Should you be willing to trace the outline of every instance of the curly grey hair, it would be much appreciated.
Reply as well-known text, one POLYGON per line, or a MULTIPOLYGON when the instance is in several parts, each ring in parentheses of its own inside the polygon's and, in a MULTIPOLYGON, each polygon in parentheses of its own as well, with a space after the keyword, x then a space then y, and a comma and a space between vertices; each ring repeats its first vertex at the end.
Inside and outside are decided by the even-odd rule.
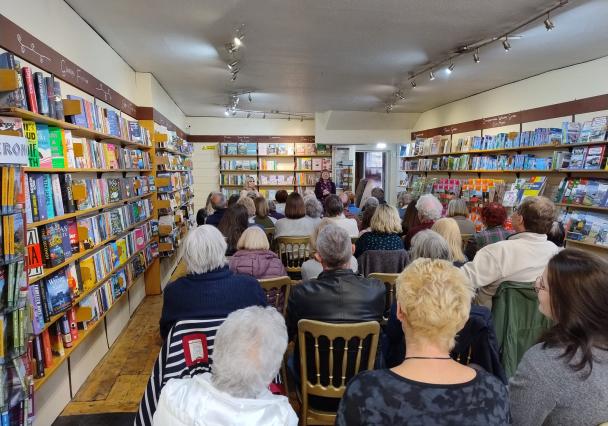
POLYGON ((306 212, 306 216, 313 218, 320 218, 323 213, 323 207, 320 201, 316 198, 313 194, 312 196, 306 196, 304 199, 305 208, 306 212))
POLYGON ((202 225, 191 230, 188 234, 185 240, 183 257, 186 264, 186 268, 189 273, 202 274, 224 266, 226 262, 225 253, 227 248, 227 244, 224 237, 218 229, 211 225, 202 225))
POLYGON ((441 259, 451 261, 451 255, 449 246, 446 240, 438 233, 432 230, 423 230, 415 234, 411 241, 410 257, 412 261, 418 258, 441 259))

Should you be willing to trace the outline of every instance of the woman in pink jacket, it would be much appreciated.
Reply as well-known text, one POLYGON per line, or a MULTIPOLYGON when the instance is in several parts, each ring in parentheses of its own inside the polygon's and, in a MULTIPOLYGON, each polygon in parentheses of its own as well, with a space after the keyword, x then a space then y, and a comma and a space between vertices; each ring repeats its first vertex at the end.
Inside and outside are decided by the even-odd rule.
POLYGON ((268 239, 264 231, 259 226, 253 226, 246 229, 242 234, 237 243, 237 252, 230 258, 229 267, 234 273, 249 275, 259 279, 287 276, 287 272, 277 254, 269 250, 269 244, 268 239))

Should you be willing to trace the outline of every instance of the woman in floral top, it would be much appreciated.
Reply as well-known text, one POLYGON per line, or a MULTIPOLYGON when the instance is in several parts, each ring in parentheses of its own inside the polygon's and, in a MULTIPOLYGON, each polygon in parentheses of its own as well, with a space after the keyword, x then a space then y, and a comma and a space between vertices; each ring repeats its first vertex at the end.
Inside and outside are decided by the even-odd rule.
POLYGON ((492 202, 483 207, 481 211, 481 217, 486 229, 476 233, 473 236, 467 243, 465 250, 465 254, 469 260, 472 260, 478 250, 485 246, 499 241, 506 240, 509 236, 513 234, 513 231, 507 230, 504 225, 507 218, 507 213, 505 208, 499 203, 492 202))

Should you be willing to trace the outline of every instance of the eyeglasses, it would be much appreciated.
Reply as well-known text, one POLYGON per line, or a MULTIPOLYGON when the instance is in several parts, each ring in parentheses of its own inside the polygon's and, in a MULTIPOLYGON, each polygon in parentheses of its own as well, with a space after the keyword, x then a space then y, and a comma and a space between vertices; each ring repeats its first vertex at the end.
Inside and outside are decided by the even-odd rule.
POLYGON ((545 285, 543 276, 541 275, 536 278, 534 288, 535 292, 538 294, 541 290, 546 291, 547 289, 545 285))

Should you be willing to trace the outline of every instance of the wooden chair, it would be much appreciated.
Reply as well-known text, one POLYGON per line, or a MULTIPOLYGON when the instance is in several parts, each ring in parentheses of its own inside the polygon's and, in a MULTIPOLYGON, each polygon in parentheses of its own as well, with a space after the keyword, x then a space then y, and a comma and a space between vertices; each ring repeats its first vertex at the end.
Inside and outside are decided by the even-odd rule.
POLYGON ((374 278, 379 280, 383 282, 385 286, 386 290, 385 313, 385 317, 388 318, 388 314, 395 299, 395 286, 396 278, 400 275, 397 273, 371 273, 367 278, 374 278))
POLYGON ((292 279, 301 277, 301 267, 304 262, 310 258, 310 250, 309 245, 310 237, 290 237, 284 236, 275 238, 278 255, 284 265, 287 272, 292 279))
POLYGON ((472 239, 473 235, 474 234, 461 234, 462 241, 462 245, 463 251, 467 245, 468 241, 472 239))
POLYGON ((309 406, 309 395, 313 396, 340 399, 343 395, 349 380, 361 371, 373 369, 377 350, 380 326, 376 321, 359 323, 343 324, 337 324, 308 320, 299 320, 298 325, 298 335, 300 363, 301 395, 302 405, 300 418, 302 426, 311 425, 334 425, 336 413, 317 410, 309 406), (314 366, 308 364, 307 353, 314 354, 314 366), (327 375, 321 373, 321 366, 327 366, 327 375), (320 337, 325 343, 320 344, 320 337), (319 346, 328 350, 324 352, 319 346), (309 368, 312 374, 308 376, 309 368), (309 379, 313 377, 314 383, 309 379), (312 340, 314 344, 308 344, 312 340))
POLYGON ((291 279, 287 276, 274 278, 264 279, 258 280, 266 295, 268 304, 274 307, 285 316, 290 290, 292 283, 291 279))
POLYGON ((271 250, 274 244, 274 241, 275 227, 270 227, 268 228, 263 228, 266 235, 268 239, 269 244, 271 248, 271 250))

